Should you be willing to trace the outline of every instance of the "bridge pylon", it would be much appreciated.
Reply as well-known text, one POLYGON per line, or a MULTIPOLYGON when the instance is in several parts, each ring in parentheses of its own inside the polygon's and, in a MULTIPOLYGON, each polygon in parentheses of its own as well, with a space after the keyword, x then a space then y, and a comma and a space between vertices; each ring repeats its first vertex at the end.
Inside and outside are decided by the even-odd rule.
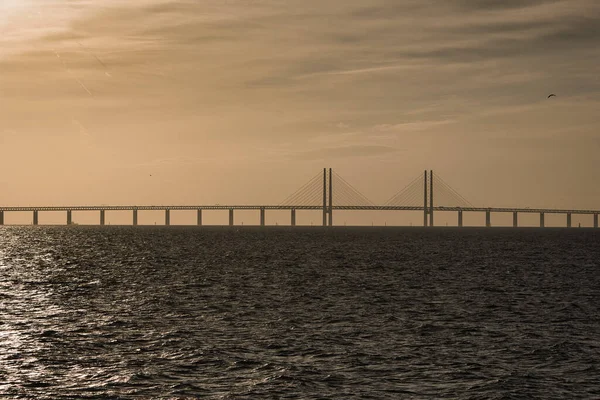
POLYGON ((333 226, 333 175, 332 168, 329 168, 329 226, 333 226))
POLYGON ((323 168, 323 226, 333 226, 333 172, 332 168, 329 168, 329 172, 327 172, 327 168, 323 168))
POLYGON ((432 170, 424 170, 423 175, 420 174, 384 204, 385 207, 405 207, 415 210, 423 210, 423 227, 434 227, 434 212, 439 211, 445 208, 451 208, 458 212, 459 226, 463 222, 463 209, 474 208, 472 204, 469 202, 432 170))
POLYGON ((434 194, 433 170, 430 170, 430 182, 429 180, 430 190, 429 196, 430 208, 429 212, 430 214, 430 227, 434 227, 434 199, 433 192, 434 194))
POLYGON ((323 170, 323 193, 322 191, 323 197, 323 226, 327 226, 327 215, 328 211, 327 206, 327 170, 325 167, 323 170))
POLYGON ((424 215, 423 226, 426 227, 428 226, 428 206, 427 197, 428 189, 427 184, 428 180, 427 175, 428 177, 427 170, 426 171, 425 169, 423 178, 424 186, 423 184, 424 190, 424 198, 423 209, 424 215))
POLYGON ((361 209, 365 207, 376 207, 374 203, 360 193, 360 191, 338 174, 331 168, 323 168, 322 173, 320 172, 283 201, 279 206, 288 207, 292 210, 292 219, 295 223, 295 210, 305 207, 310 207, 310 209, 322 210, 322 226, 333 226, 334 223, 333 218, 334 208, 351 209, 361 209))

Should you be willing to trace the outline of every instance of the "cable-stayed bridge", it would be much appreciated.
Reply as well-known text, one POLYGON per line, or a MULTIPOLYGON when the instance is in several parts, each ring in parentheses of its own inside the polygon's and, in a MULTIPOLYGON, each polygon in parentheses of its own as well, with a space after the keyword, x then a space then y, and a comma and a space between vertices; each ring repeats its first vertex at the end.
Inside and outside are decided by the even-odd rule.
POLYGON ((572 227, 572 215, 593 215, 593 226, 598 229, 598 217, 600 210, 574 209, 483 207, 473 205, 437 174, 432 171, 425 171, 420 174, 383 204, 378 205, 371 201, 350 183, 330 168, 320 172, 277 205, 132 205, 70 206, 50 206, 0 207, 0 225, 4 225, 6 212, 32 212, 32 224, 39 225, 39 212, 56 211, 66 211, 66 225, 73 225, 73 211, 99 211, 99 225, 105 225, 107 211, 132 211, 132 225, 138 225, 138 215, 139 211, 160 210, 164 211, 164 225, 171 225, 171 212, 178 210, 195 210, 197 214, 197 225, 203 225, 203 210, 229 210, 229 226, 235 226, 234 211, 239 210, 258 210, 260 214, 260 225, 265 227, 265 215, 267 210, 290 210, 290 226, 296 226, 296 213, 300 210, 322 210, 323 226, 334 226, 334 212, 343 210, 364 211, 421 211, 423 215, 423 226, 434 227, 434 215, 439 212, 457 212, 457 227, 463 227, 463 214, 467 212, 485 212, 485 226, 491 227, 491 213, 512 213, 514 227, 518 227, 518 216, 522 213, 539 213, 539 227, 545 227, 545 214, 564 214, 566 218, 565 227, 572 227))

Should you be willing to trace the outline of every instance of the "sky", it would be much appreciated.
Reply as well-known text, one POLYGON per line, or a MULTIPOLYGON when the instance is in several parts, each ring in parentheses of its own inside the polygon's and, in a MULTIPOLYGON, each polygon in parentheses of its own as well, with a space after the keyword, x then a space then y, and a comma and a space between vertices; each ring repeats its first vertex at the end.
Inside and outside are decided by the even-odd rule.
MULTIPOLYGON (((600 208, 600 3, 596 0, 201 0, 0 0, 0 204, 7 206, 34 205, 159 204, 277 204, 324 168, 332 168, 376 204, 384 203, 425 169, 434 171, 476 206, 511 207, 600 208)), ((348 217, 354 223, 367 223, 377 216, 348 217)), ((258 218, 251 213, 248 224, 258 218)))

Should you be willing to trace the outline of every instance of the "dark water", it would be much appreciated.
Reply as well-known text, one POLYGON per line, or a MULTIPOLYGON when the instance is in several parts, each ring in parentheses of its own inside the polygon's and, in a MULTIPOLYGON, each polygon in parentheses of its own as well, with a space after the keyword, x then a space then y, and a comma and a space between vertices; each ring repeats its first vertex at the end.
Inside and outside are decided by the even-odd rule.
POLYGON ((600 230, 420 229, 261 229, 126 227, 0 227, 0 398, 339 398, 463 398, 467 399, 560 398, 600 398, 600 230))

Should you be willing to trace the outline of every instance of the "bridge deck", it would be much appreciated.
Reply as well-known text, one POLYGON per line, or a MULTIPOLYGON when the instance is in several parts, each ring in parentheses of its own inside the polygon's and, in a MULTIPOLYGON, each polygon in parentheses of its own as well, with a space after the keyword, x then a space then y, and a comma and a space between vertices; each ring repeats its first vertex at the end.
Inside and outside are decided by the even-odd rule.
MULTIPOLYGON (((127 205, 115 206, 101 205, 99 206, 37 206, 15 207, 0 207, 0 211, 13 212, 54 211, 120 211, 143 210, 196 210, 200 209, 205 210, 283 210, 323 210, 323 206, 291 205, 180 205, 127 205)), ((450 207, 439 206, 432 208, 436 211, 491 212, 503 212, 510 213, 514 212, 523 213, 572 214, 600 214, 600 210, 576 209, 521 208, 499 207, 450 207)), ((333 210, 396 211, 423 211, 424 206, 333 206, 333 210)))

